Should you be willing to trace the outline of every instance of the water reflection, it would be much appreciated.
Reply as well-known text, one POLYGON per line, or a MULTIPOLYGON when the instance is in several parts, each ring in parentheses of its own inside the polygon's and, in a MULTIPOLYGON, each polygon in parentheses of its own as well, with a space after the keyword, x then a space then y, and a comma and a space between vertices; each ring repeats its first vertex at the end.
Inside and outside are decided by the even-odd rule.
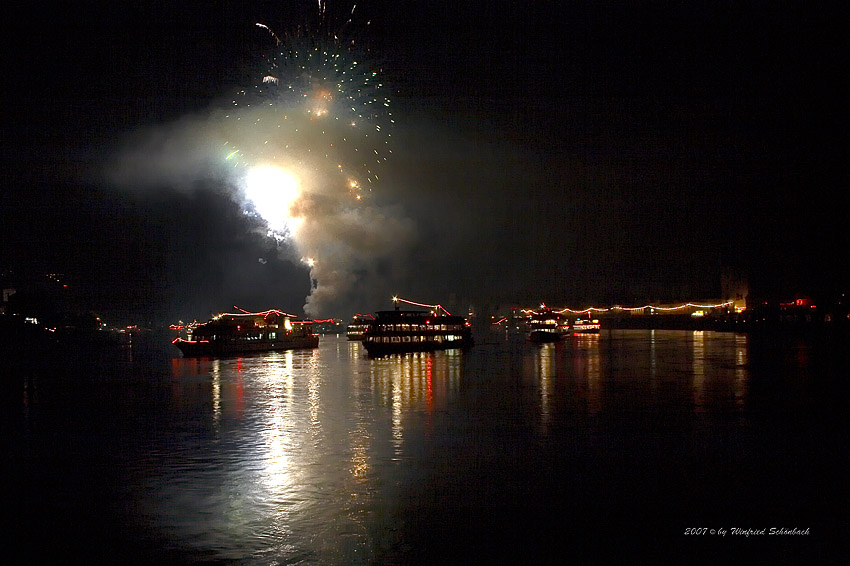
POLYGON ((213 549, 220 558, 263 562, 265 556, 278 560, 323 563, 369 563, 373 545, 364 519, 375 500, 379 474, 385 476, 412 457, 406 443, 420 444, 425 431, 418 414, 429 415, 450 403, 458 391, 464 355, 459 351, 399 355, 376 359, 365 358, 360 343, 328 340, 317 350, 275 352, 229 359, 174 359, 171 366, 172 390, 186 420, 155 464, 156 474, 148 480, 151 523, 159 525, 168 537, 201 548, 213 549), (205 441, 204 422, 209 422, 215 441, 205 441))
POLYGON ((214 364, 211 376, 212 384, 212 393, 213 415, 215 425, 217 430, 219 429, 221 414, 221 379, 220 368, 218 364, 214 364))
POLYGON ((587 414, 594 415, 607 410, 681 410, 686 407, 693 412, 743 410, 749 376, 747 365, 748 348, 747 335, 705 331, 624 330, 592 335, 577 335, 562 343, 526 347, 523 356, 523 377, 534 384, 538 399, 540 432, 545 435, 560 411, 573 409, 581 405, 587 414), (688 392, 689 398, 686 406, 677 406, 678 398, 670 397, 683 388, 688 392))
POLYGON ((649 363, 650 373, 650 385, 653 390, 655 390, 657 386, 657 354, 656 333, 656 329, 650 329, 650 341, 649 353, 650 359, 649 363))
POLYGON ((569 410, 580 406, 589 414, 600 413, 603 405, 603 390, 602 361, 600 351, 601 336, 597 334, 574 335, 563 342, 526 346, 523 353, 523 378, 525 382, 532 383, 537 396, 536 404, 540 435, 544 437, 550 432, 550 425, 557 417, 558 411, 569 410))
POLYGON ((679 405, 682 392, 695 414, 734 405, 739 411, 746 400, 748 376, 748 345, 746 336, 703 332, 621 331, 602 335, 578 335, 555 345, 506 344, 495 351, 480 350, 473 370, 465 369, 466 355, 458 351, 408 354, 369 359, 358 342, 325 339, 319 349, 278 352, 228 359, 174 359, 171 369, 171 389, 178 425, 155 444, 160 448, 148 482, 149 520, 180 544, 214 551, 216 557, 244 562, 369 563, 387 535, 375 510, 393 501, 402 485, 416 475, 410 463, 422 461, 430 443, 466 424, 457 409, 463 371, 475 371, 477 386, 493 387, 495 402, 512 394, 520 397, 507 403, 513 410, 482 417, 495 422, 510 423, 512 434, 520 434, 523 419, 530 418, 538 441, 557 442, 565 423, 584 416, 628 414, 635 409, 664 411, 679 405), (531 404, 522 398, 533 394, 531 404))
POLYGON ((444 352, 426 353, 414 353, 395 355, 369 360, 370 375, 372 388, 385 404, 391 403, 394 410, 425 410, 429 412, 434 410, 435 395, 438 400, 449 400, 456 392, 459 385, 462 360, 462 353, 458 350, 449 350, 444 352))
POLYGON ((669 531, 670 512, 694 509, 771 524, 798 521, 797 512, 818 532, 840 511, 843 478, 841 400, 848 365, 844 350, 829 352, 822 343, 800 344, 795 338, 710 332, 626 330, 573 338, 539 349, 520 339, 480 344, 467 353, 447 352, 368 359, 359 344, 325 338, 318 349, 219 359, 173 359, 130 375, 86 367, 78 373, 13 372, 7 376, 3 427, 12 475, 9 511, 29 547, 59 536, 58 553, 89 555, 93 532, 119 562, 141 545, 147 552, 138 563, 332 564, 505 563, 504 544, 518 550, 509 558, 518 563, 543 562, 526 550, 542 544, 548 552, 576 548, 608 527, 612 516, 641 517, 648 503, 661 517, 638 521, 641 535, 669 531), (826 510, 826 518, 820 528, 812 518, 826 510))
POLYGON ((698 413, 709 411, 741 411, 745 404, 749 378, 748 365, 749 352, 748 336, 739 334, 705 331, 693 331, 690 337, 691 379, 694 411, 698 413))
POLYGON ((542 435, 546 435, 551 414, 552 383, 555 376, 555 368, 556 364, 555 360, 556 346, 552 343, 547 343, 538 345, 537 355, 535 359, 535 373, 539 380, 540 408, 540 431, 542 435))
POLYGON ((585 362, 583 375, 578 376, 586 380, 587 387, 586 400, 586 405, 588 413, 593 414, 598 414, 602 408, 602 375, 600 353, 600 334, 579 335, 575 341, 575 346, 583 356, 585 362))
POLYGON ((736 334, 734 338, 735 344, 735 365, 734 394, 735 404, 738 409, 743 409, 746 398, 748 375, 747 369, 749 364, 749 359, 748 350, 749 352, 748 336, 743 334, 736 334))
POLYGON ((391 407, 392 423, 392 441, 396 456, 401 455, 404 439, 404 429, 403 416, 411 412, 423 411, 427 414, 432 414, 437 403, 442 406, 454 397, 459 387, 463 356, 460 350, 448 350, 440 352, 424 352, 393 355, 369 360, 370 382, 372 389, 383 405, 391 407))
POLYGON ((697 411, 702 411, 705 407, 705 355, 705 331, 694 331, 691 333, 692 355, 692 382, 694 405, 697 411))

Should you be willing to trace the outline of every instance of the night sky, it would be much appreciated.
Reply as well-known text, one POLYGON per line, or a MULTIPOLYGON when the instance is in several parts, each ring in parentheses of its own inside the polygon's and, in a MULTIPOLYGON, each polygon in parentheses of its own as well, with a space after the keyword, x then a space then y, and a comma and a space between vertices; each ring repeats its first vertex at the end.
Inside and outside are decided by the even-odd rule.
MULTIPOLYGON (((376 238, 375 246, 358 245, 342 275, 347 285, 319 304, 313 315, 341 317, 388 307, 390 293, 427 302, 547 303, 570 307, 718 298, 721 269, 732 268, 748 276, 752 293, 762 296, 829 295, 848 289, 847 244, 847 35, 839 15, 816 3, 644 3, 624 9, 619 3, 427 2, 366 2, 357 6, 354 21, 344 31, 366 52, 365 63, 379 70, 394 109, 393 154, 369 196, 369 210, 349 232, 326 225, 324 247, 335 238, 376 238)), ((212 110, 238 90, 257 83, 256 62, 271 45, 258 21, 281 33, 315 17, 316 2, 115 3, 20 3, 4 11, 5 36, 0 266, 16 285, 36 273, 62 273, 79 304, 123 321, 154 323, 205 317, 235 305, 252 310, 276 307, 301 313, 311 286, 310 271, 295 251, 264 236, 260 219, 245 215, 226 179, 188 165, 184 174, 161 170, 167 156, 180 164, 212 110), (126 171, 128 152, 144 165, 126 171)), ((341 22, 353 3, 329 3, 329 20, 341 22)))

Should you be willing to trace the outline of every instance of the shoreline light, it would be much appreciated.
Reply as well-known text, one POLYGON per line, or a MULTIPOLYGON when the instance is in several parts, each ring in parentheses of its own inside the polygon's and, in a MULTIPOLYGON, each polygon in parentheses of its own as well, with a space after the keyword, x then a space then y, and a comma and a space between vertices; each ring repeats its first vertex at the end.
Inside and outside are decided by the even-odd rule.
MULTIPOLYGON (((646 305, 638 307, 624 307, 616 305, 611 307, 590 307, 581 310, 577 310, 566 308, 559 310, 553 311, 560 314, 568 312, 575 314, 581 314, 593 312, 632 311, 638 311, 648 309, 668 312, 671 311, 680 310, 688 308, 707 309, 721 308, 733 305, 735 301, 727 301, 722 303, 712 304, 687 303, 671 307, 665 307, 650 305, 646 305)), ((536 312, 533 309, 521 309, 521 312, 526 313, 536 312)))

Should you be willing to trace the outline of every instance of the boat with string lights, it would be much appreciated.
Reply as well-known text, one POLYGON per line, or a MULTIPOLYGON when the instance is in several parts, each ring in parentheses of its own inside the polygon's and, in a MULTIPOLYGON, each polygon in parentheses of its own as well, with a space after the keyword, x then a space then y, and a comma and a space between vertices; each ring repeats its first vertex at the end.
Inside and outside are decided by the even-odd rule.
POLYGON ((370 324, 374 321, 375 317, 369 314, 364 315, 357 313, 352 319, 351 323, 348 324, 346 331, 346 336, 349 341, 361 341, 364 333, 370 324))
POLYGON ((566 316, 547 307, 543 304, 538 310, 530 312, 528 322, 529 331, 527 337, 528 342, 543 343, 557 342, 568 336, 570 327, 569 322, 566 316))
POLYGON ((576 319, 574 323, 571 326, 571 330, 573 334, 598 334, 601 329, 601 325, 599 319, 576 319))
POLYGON ((469 322, 464 317, 453 315, 440 305, 428 305, 394 297, 395 309, 387 311, 378 311, 363 334, 362 343, 370 356, 380 356, 386 354, 470 348, 474 343, 469 322), (399 302, 427 308, 430 310, 400 310, 399 302))
POLYGON ((308 348, 317 348, 319 341, 319 335, 313 331, 313 320, 300 320, 295 316, 276 309, 270 309, 262 312, 253 312, 226 313, 218 315, 206 323, 188 325, 186 329, 188 333, 188 338, 177 337, 172 342, 182 353, 184 357, 209 356, 223 356, 255 352, 308 348))

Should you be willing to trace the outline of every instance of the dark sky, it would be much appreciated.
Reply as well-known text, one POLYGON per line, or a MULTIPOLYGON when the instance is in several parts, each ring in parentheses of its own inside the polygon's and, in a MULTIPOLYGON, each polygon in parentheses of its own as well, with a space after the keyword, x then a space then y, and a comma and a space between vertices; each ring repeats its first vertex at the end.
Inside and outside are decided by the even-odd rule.
MULTIPOLYGON (((839 14, 815 3, 686 2, 642 3, 626 8, 615 2, 365 2, 357 7, 356 37, 391 87, 398 125, 386 186, 376 190, 375 201, 396 211, 416 228, 403 258, 375 258, 374 271, 383 281, 362 278, 327 317, 380 308, 368 290, 384 289, 424 301, 548 302, 567 306, 719 297, 719 271, 726 266, 743 271, 758 294, 830 294, 848 287, 846 218, 847 162, 848 39, 839 14)), ((59 272, 72 282, 83 304, 123 319, 201 318, 229 307, 301 309, 310 286, 307 268, 251 230, 255 227, 212 179, 197 179, 189 190, 164 182, 141 191, 118 188, 94 175, 127 134, 203 114, 224 95, 252 82, 250 71, 264 40, 254 22, 284 30, 313 13, 315 2, 118 3, 19 3, 4 16, 3 156, 0 267, 19 273, 59 272)), ((347 11, 352 3, 338 2, 330 10, 347 11)))

